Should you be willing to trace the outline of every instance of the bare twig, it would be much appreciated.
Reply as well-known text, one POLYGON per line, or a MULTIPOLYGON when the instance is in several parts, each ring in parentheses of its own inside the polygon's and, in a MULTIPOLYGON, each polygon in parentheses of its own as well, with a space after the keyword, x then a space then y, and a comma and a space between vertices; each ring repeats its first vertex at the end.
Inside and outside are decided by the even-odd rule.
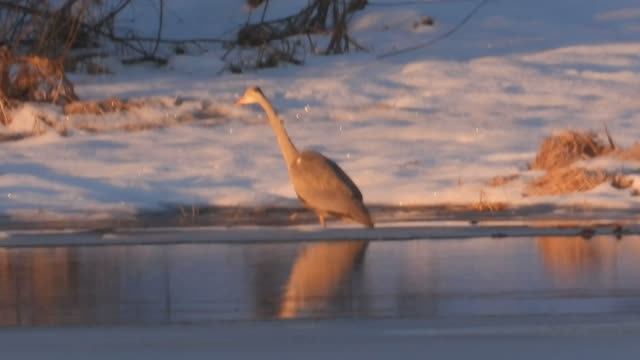
POLYGON ((369 1, 368 4, 369 6, 390 7, 405 6, 425 4, 442 4, 453 3, 468 2, 472 2, 475 0, 415 0, 411 1, 395 1, 391 2, 373 1, 374 2, 369 1))
POLYGON ((453 27, 447 31, 436 37, 424 43, 418 45, 412 46, 397 50, 394 50, 377 56, 377 59, 381 59, 405 53, 425 48, 434 44, 452 35, 464 26, 481 8, 489 2, 489 0, 481 0, 462 20, 453 27))
POLYGON ((264 22, 264 21, 268 7, 269 3, 269 0, 266 0, 264 4, 264 6, 260 22, 264 22))
POLYGON ((113 9, 105 16, 95 24, 93 26, 96 28, 100 28, 108 22, 112 21, 117 15, 121 12, 130 4, 132 0, 123 0, 120 4, 113 9))
POLYGON ((164 10, 164 0, 159 0, 159 18, 158 23, 159 21, 156 37, 155 44, 153 49, 150 54, 151 56, 155 56, 157 52, 160 43, 159 40, 161 38, 163 26, 164 10))
MULTIPOLYGON (((283 18, 268 21, 264 21, 256 24, 247 24, 240 29, 237 33, 236 43, 241 46, 259 46, 267 42, 275 40, 279 40, 296 35, 321 32, 326 30, 327 16, 333 3, 334 10, 339 10, 338 0, 315 0, 297 13, 283 18)), ((366 0, 349 0, 348 4, 345 8, 348 15, 363 8, 366 4, 366 0)), ((339 19, 334 16, 334 20, 339 19)), ((337 25, 337 21, 333 26, 337 25)))
POLYGON ((5 108, 5 103, 4 98, 3 98, 0 93, 0 124, 5 125, 5 126, 11 123, 11 119, 8 113, 8 109, 5 108))
POLYGON ((617 148, 611 136, 606 123, 603 123, 604 128, 611 150, 615 150, 617 148))
POLYGON ((108 37, 110 40, 125 41, 154 42, 157 41, 162 44, 177 44, 194 43, 192 44, 201 43, 212 43, 229 44, 233 41, 224 39, 216 38, 186 38, 182 39, 168 38, 161 38, 138 36, 132 35, 127 37, 123 37, 114 35, 109 35, 108 37))

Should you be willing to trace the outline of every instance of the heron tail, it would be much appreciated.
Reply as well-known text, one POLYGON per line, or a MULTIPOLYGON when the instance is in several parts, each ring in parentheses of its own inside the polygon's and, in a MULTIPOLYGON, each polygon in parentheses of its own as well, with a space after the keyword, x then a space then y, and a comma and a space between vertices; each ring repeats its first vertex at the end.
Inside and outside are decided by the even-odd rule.
POLYGON ((369 228, 374 228, 374 223, 370 215, 368 210, 364 204, 360 202, 360 203, 356 204, 355 203, 350 212, 349 217, 353 220, 364 225, 369 228))

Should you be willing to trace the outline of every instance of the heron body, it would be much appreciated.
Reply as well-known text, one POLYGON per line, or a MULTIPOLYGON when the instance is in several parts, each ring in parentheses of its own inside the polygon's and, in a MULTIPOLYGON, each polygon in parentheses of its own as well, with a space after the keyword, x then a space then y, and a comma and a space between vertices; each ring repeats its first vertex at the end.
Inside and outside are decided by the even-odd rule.
POLYGON ((298 151, 291 141, 277 113, 259 88, 255 87, 249 87, 243 96, 236 102, 240 105, 258 103, 266 113, 287 166, 291 182, 298 197, 305 206, 315 212, 321 225, 325 226, 325 217, 332 216, 350 219, 372 228, 374 224, 364 203, 361 192, 351 178, 333 161, 317 152, 311 151, 298 151))

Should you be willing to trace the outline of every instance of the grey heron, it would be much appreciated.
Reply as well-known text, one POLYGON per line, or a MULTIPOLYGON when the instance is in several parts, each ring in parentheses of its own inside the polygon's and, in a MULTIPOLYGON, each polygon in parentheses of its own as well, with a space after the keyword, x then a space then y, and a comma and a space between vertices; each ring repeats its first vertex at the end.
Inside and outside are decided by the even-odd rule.
POLYGON ((325 217, 332 216, 350 219, 371 228, 374 224, 364 203, 362 194, 351 178, 333 161, 317 152, 306 150, 299 152, 294 145, 288 135, 281 120, 278 116, 276 111, 259 87, 252 86, 247 88, 243 96, 237 100, 236 105, 258 104, 262 107, 275 134, 276 139, 286 163, 290 180, 297 195, 304 206, 315 212, 321 225, 325 227, 325 217))

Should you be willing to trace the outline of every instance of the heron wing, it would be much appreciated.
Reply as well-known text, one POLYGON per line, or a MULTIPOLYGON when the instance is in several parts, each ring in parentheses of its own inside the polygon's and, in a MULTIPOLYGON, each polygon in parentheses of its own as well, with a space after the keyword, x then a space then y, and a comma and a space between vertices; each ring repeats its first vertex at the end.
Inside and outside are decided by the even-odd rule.
POLYGON ((299 197, 310 207, 322 210, 343 214, 350 209, 354 202, 362 203, 362 194, 351 178, 333 161, 316 152, 308 151, 304 151, 299 155, 299 160, 294 161, 290 168, 292 181, 295 190, 299 197))

